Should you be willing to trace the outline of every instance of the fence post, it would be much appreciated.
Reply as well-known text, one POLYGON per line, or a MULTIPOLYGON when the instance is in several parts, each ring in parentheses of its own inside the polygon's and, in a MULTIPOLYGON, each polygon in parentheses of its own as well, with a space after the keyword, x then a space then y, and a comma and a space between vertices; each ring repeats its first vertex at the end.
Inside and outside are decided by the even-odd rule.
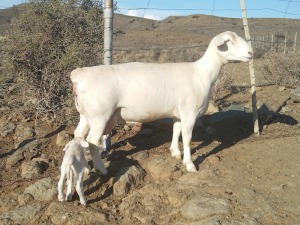
MULTIPOLYGON (((256 83, 255 78, 254 67, 253 58, 249 63, 249 68, 251 84, 252 103, 253 118, 254 126, 254 133, 257 135, 259 135, 259 127, 257 111, 257 107, 256 90, 256 83)), ((246 8, 245 4, 245 0, 240 0, 241 7, 243 19, 244 28, 246 39, 251 40, 250 36, 249 28, 248 24, 246 8)), ((251 41, 250 41, 250 43, 251 45, 251 41)))
POLYGON ((285 34, 284 47, 284 56, 286 54, 287 42, 287 31, 285 34))
POLYGON ((297 39, 297 30, 295 33, 294 45, 293 49, 294 53, 296 51, 297 39))
POLYGON ((270 47, 272 51, 273 49, 274 36, 272 32, 271 39, 271 45, 270 43, 271 47, 270 47))
POLYGON ((104 64, 107 65, 111 65, 112 63, 112 54, 113 34, 113 0, 105 0, 104 7, 104 64))

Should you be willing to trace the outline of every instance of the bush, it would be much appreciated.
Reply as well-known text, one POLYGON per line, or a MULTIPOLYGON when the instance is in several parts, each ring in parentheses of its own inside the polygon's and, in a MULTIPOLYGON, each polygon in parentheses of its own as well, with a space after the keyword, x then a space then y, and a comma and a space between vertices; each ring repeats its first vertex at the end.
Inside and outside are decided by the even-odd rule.
POLYGON ((103 12, 101 3, 96 0, 32 0, 27 4, 27 9, 24 13, 13 19, 10 25, 10 30, 4 43, 5 50, 4 61, 4 69, 20 82, 23 82, 20 86, 20 92, 32 103, 31 108, 41 112, 51 112, 56 113, 63 105, 66 98, 71 90, 70 86, 69 75, 70 71, 77 67, 99 64, 102 60, 103 26, 103 12))

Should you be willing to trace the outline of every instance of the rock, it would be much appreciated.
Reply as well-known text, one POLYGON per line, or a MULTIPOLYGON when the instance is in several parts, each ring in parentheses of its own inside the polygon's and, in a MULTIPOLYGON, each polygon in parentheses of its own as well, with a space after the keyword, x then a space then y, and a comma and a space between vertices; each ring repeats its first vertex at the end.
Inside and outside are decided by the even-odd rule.
POLYGON ((138 135, 148 137, 152 136, 154 132, 153 131, 151 128, 145 128, 147 129, 143 129, 138 132, 138 135))
POLYGON ((42 140, 34 140, 20 147, 16 150, 12 150, 10 151, 15 151, 12 155, 7 158, 6 163, 6 168, 8 169, 15 165, 16 164, 20 161, 22 161, 25 157, 24 158, 25 151, 30 152, 37 152, 40 147, 42 143, 42 140))
POLYGON ((65 131, 60 131, 62 132, 58 133, 56 141, 57 146, 62 147, 64 147, 68 142, 72 140, 72 138, 71 134, 70 134, 65 131))
POLYGON ((48 223, 56 225, 72 225, 93 224, 102 224, 106 222, 106 215, 98 210, 91 208, 93 207, 88 207, 83 210, 80 205, 75 207, 69 207, 68 204, 63 204, 59 202, 54 202, 49 205, 45 211, 45 216, 49 218, 49 219, 48 223), (74 210, 76 210, 76 213, 74 213, 74 210))
POLYGON ((18 199, 19 205, 22 206, 26 205, 34 199, 32 195, 28 193, 24 193, 20 195, 19 194, 18 199))
POLYGON ((45 162, 41 161, 37 161, 33 160, 35 161, 27 161, 22 163, 22 169, 21 176, 24 178, 30 179, 36 177, 37 177, 43 173, 47 168, 48 166, 45 162))
POLYGON ((280 111, 280 113, 285 113, 290 112, 293 110, 287 106, 283 106, 280 111))
POLYGON ((36 203, 34 204, 28 205, 23 207, 17 208, 8 212, 4 213, 1 214, 0 217, 1 224, 26 224, 31 224, 34 222, 32 221, 35 216, 42 211, 43 207, 44 206, 40 203, 36 203))
POLYGON ((124 167, 120 169, 117 176, 113 178, 113 192, 115 196, 119 196, 123 197, 129 193, 133 188, 141 183, 146 175, 144 170, 138 167, 134 166, 130 166, 128 167, 124 167))
POLYGON ((176 165, 174 160, 172 159, 173 160, 163 158, 160 156, 156 156, 158 157, 154 157, 148 162, 147 167, 152 177, 157 180, 161 181, 166 180, 170 180, 175 171, 179 170, 179 169, 176 165))
POLYGON ((224 127, 239 126, 244 123, 247 122, 251 123, 252 119, 252 115, 251 114, 247 108, 241 105, 230 105, 230 106, 226 108, 219 112, 213 114, 209 119, 209 124, 213 127, 218 130, 224 128, 224 127))
POLYGON ((15 129, 16 125, 12 123, 8 122, 9 123, 5 123, 3 124, 2 122, 2 126, 0 128, 0 134, 3 138, 7 136, 9 134, 13 133, 15 129))
POLYGON ((44 201, 51 201, 57 193, 57 190, 51 178, 49 176, 48 178, 44 178, 40 180, 28 187, 24 190, 24 194, 28 193, 28 194, 32 195, 35 200, 44 201))
POLYGON ((210 126, 209 126, 205 129, 205 133, 209 135, 212 135, 216 133, 218 131, 216 129, 210 126))
POLYGON ((296 103, 300 102, 300 87, 298 87, 290 91, 291 99, 294 100, 292 101, 296 103))
POLYGON ((143 151, 141 152, 136 154, 134 158, 139 161, 141 161, 147 159, 149 157, 149 153, 145 151, 143 151))
POLYGON ((212 114, 216 113, 220 111, 218 106, 213 102, 210 101, 207 109, 206 114, 212 114))
POLYGON ((20 124, 16 126, 14 137, 15 142, 18 143, 19 143, 26 140, 34 137, 35 136, 35 132, 33 128, 29 126, 25 123, 24 124, 20 124))
POLYGON ((13 154, 7 158, 6 163, 6 168, 9 169, 18 163, 18 162, 23 160, 24 158, 24 157, 23 153, 24 149, 20 149, 18 150, 13 154))
POLYGON ((10 197, 12 196, 7 196, 5 197, 1 197, 0 200, 0 209, 1 213, 9 210, 16 207, 17 203, 18 202, 10 197))
POLYGON ((286 88, 282 86, 277 89, 281 92, 285 90, 286 88))
POLYGON ((231 213, 230 206, 228 200, 224 199, 220 199, 212 197, 204 197, 200 195, 196 195, 192 197, 192 199, 188 201, 181 207, 180 211, 183 217, 189 220, 201 220, 218 215, 227 215, 231 213))

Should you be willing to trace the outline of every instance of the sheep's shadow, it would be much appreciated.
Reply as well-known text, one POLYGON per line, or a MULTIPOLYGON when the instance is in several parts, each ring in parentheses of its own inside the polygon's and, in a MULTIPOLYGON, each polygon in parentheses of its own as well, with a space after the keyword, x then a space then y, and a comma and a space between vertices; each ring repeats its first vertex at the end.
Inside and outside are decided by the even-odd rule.
MULTIPOLYGON (((216 113, 210 116, 203 117, 202 120, 206 127, 213 128, 213 133, 205 132, 205 128, 198 125, 201 123, 196 123, 193 132, 192 142, 203 142, 191 149, 191 153, 194 154, 198 151, 216 141, 220 144, 207 153, 197 157, 194 161, 197 168, 205 159, 205 158, 218 153, 252 136, 254 128, 253 121, 253 114, 237 110, 230 110, 228 111, 216 113), (212 117, 216 117, 213 120, 212 117)), ((138 134, 116 143, 112 145, 112 148, 119 148, 127 144, 127 142, 134 147, 126 151, 112 151, 109 158, 113 161, 117 158, 124 158, 130 155, 143 151, 159 147, 167 142, 171 142, 172 136, 172 119, 166 119, 144 124, 143 127, 154 127, 155 133, 149 137, 144 137, 138 134)), ((259 115, 259 128, 262 133, 264 125, 269 125, 273 123, 281 123, 292 126, 298 124, 298 121, 294 118, 290 116, 276 112, 268 111, 268 113, 259 115)))

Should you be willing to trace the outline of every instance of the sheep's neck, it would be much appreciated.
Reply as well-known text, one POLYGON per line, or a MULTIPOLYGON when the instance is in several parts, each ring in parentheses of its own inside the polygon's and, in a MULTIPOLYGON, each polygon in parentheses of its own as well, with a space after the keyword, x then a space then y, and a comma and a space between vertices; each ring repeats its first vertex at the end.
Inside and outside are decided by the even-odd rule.
POLYGON ((207 84, 213 85, 217 79, 220 71, 223 65, 227 63, 227 61, 223 61, 216 53, 214 49, 210 49, 211 46, 210 46, 205 53, 201 59, 200 59, 196 62, 198 69, 199 73, 200 71, 200 76, 204 76, 201 78, 202 82, 208 82, 207 84))

